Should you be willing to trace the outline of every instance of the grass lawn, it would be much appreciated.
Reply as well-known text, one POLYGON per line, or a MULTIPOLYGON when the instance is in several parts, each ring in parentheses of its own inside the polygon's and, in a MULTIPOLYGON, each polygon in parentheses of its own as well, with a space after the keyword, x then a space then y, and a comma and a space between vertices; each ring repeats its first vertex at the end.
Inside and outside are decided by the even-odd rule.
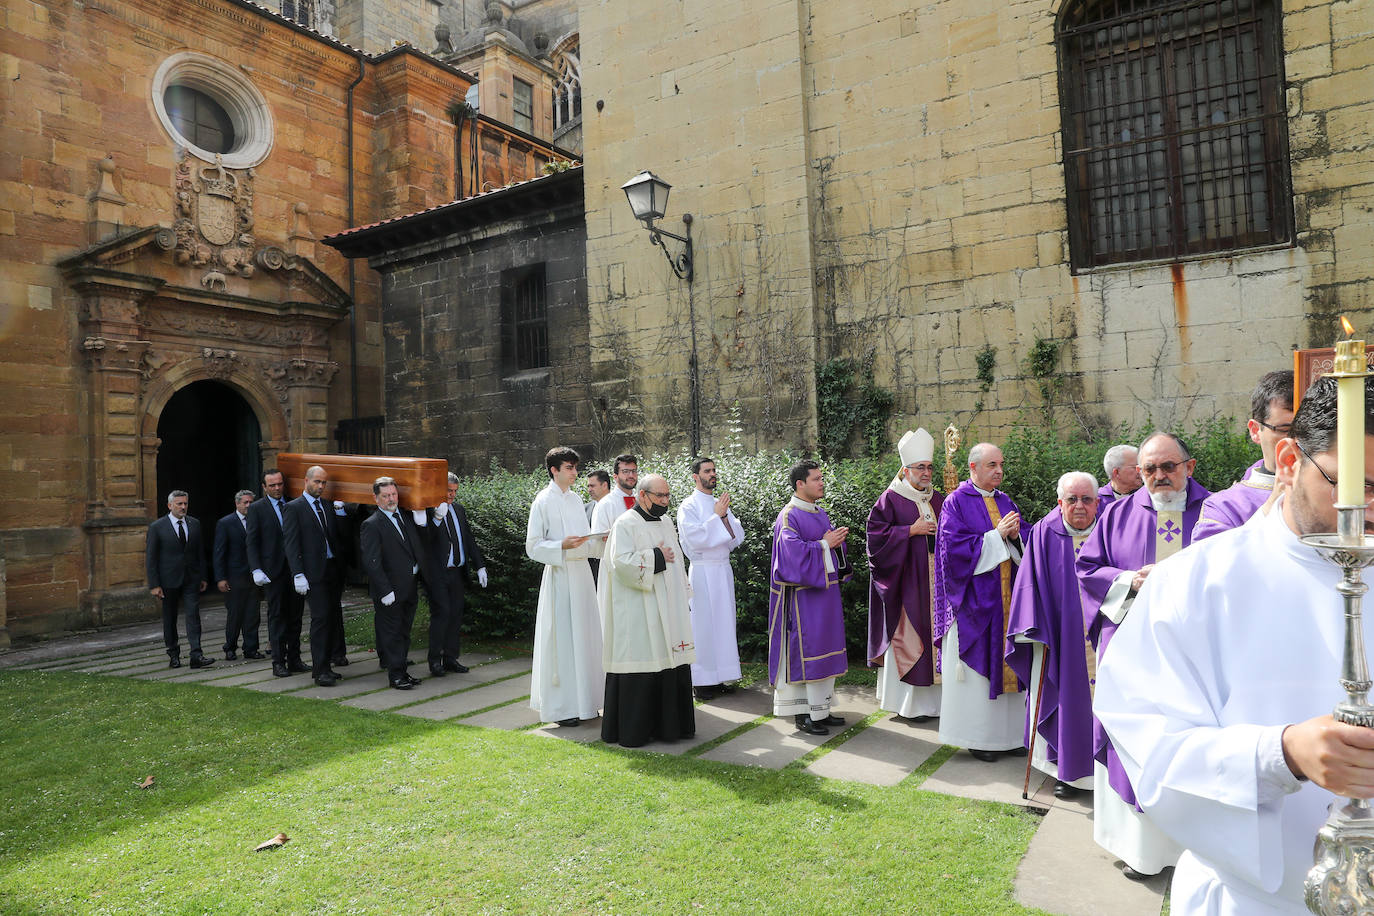
POLYGON ((1029 912, 1012 901, 1012 877, 1039 819, 1019 808, 922 793, 913 783, 887 789, 821 780, 794 768, 778 772, 575 744, 538 736, 430 722, 246 690, 28 671, 0 673, 0 786, 0 913, 159 913, 889 913, 984 914, 1029 912), (282 849, 255 854, 252 847, 281 831, 292 838, 282 849), (134 784, 151 773, 156 786, 142 791, 134 784))

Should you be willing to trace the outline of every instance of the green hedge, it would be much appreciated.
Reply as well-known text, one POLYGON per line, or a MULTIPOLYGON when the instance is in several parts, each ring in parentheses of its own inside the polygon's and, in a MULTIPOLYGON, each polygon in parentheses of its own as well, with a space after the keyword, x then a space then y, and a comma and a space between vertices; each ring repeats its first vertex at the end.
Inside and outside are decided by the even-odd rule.
MULTIPOLYGON (((542 566, 525 557, 524 541, 529 505, 548 479, 543 469, 519 475, 494 468, 488 474, 461 480, 459 497, 488 562, 490 588, 469 590, 465 629, 476 638, 524 637, 532 633, 542 566)), ((785 483, 787 470, 798 456, 788 453, 747 453, 737 446, 715 454, 723 491, 732 494, 732 508, 746 531, 746 543, 732 555, 738 608, 738 638, 743 659, 766 658, 768 581, 772 524, 789 494, 785 483)), ((866 652, 868 569, 863 531, 869 510, 899 468, 896 454, 880 459, 842 459, 822 463, 828 490, 823 504, 835 524, 850 526, 849 550, 856 574, 843 591, 851 665, 862 664, 866 652)), ((1139 434, 1122 438, 1062 441, 1045 428, 1025 426, 1016 428, 1002 443, 1008 469, 1003 488, 1017 502, 1028 521, 1037 521, 1055 506, 1054 482, 1067 470, 1084 470, 1103 480, 1101 457, 1113 443, 1139 441, 1139 434)), ((1198 461, 1196 478, 1213 491, 1229 486, 1259 454, 1237 423, 1213 420, 1183 434, 1198 461)), ((690 457, 680 453, 641 456, 640 473, 661 473, 669 480, 674 496, 673 509, 691 491, 690 457)), ((955 458, 961 468, 966 468, 967 443, 955 458)), ((937 456, 936 485, 943 479, 943 456, 937 456)), ((577 488, 585 500, 585 479, 579 479, 577 488)))

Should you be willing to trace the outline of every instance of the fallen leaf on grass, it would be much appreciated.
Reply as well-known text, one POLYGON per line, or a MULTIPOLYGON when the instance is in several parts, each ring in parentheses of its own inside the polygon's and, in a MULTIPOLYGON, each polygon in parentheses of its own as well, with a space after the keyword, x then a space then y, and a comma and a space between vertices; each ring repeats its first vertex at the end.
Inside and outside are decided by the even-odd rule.
POLYGON ((142 789, 146 789, 153 786, 155 781, 154 776, 148 775, 144 780, 135 783, 136 787, 142 789))
POLYGON ((282 847, 290 838, 284 833, 279 833, 274 837, 258 845, 254 851, 262 851, 282 847))

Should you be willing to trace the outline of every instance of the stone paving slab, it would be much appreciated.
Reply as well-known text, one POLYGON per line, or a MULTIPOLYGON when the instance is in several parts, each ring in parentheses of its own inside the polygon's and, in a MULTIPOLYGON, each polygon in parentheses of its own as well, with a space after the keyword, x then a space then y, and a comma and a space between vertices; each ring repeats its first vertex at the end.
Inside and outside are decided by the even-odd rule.
POLYGON ((314 686, 312 676, 309 672, 293 674, 285 678, 272 677, 264 680, 239 685, 247 689, 268 693, 282 693, 314 686))
POLYGON ((842 744, 809 765, 807 771, 819 776, 882 786, 892 786, 898 784, 942 746, 938 739, 938 728, 932 723, 913 725, 892 716, 872 723, 842 744))
POLYGON ((167 656, 163 654, 159 657, 129 661, 121 664, 71 668, 64 670, 74 673, 96 674, 109 676, 124 677, 135 676, 162 671, 172 672, 178 669, 169 669, 167 656))
MULTIPOLYGON (((518 675, 507 679, 398 710, 400 714, 435 720, 453 719, 501 703, 509 703, 523 696, 528 696, 530 686, 528 678, 529 665, 518 675)), ((530 715, 537 721, 534 711, 530 709, 530 715)))
POLYGON ((718 705, 714 700, 697 706, 694 711, 696 731, 692 738, 673 742, 652 742, 640 749, 652 752, 680 755, 717 738, 767 713, 748 709, 739 709, 718 705))
MULTIPOLYGON (((920 789, 961 797, 1020 805, 1026 805, 1021 796, 1027 758, 1004 756, 993 762, 976 761, 966 750, 959 750, 924 781, 920 789)), ((1047 777, 1033 769, 1031 788, 1035 789, 1047 777)))
POLYGON ((456 720, 458 724, 499 729, 510 731, 526 728, 539 722, 538 714, 529 706, 528 696, 524 695, 508 705, 473 716, 456 720))
POLYGON ((601 734, 602 719, 599 715, 596 719, 582 721, 581 725, 577 727, 566 728, 553 723, 547 723, 538 728, 530 730, 527 734, 584 744, 589 744, 600 740, 601 734))
POLYGON ((270 665, 267 668, 251 670, 242 673, 234 674, 221 680, 212 681, 212 686, 247 686, 254 683, 274 680, 270 665))
POLYGON ((326 700, 341 700, 388 687, 388 677, 385 671, 364 669, 363 671, 345 677, 333 687, 324 687, 314 684, 312 679, 308 688, 292 693, 293 696, 326 700))
MULTIPOLYGON (((818 736, 806 734, 797 730, 793 721, 788 718, 770 720, 701 755, 702 759, 774 769, 781 769, 827 741, 830 736, 818 736)), ((838 733, 832 729, 831 736, 838 733)))
POLYGON ((16 666, 22 669, 50 671, 69 670, 96 671, 101 669, 143 664, 160 661, 165 664, 168 657, 163 647, 159 645, 142 650, 122 650, 86 655, 57 662, 46 662, 34 665, 16 666))
POLYGON ((390 690, 380 693, 366 695, 345 701, 343 705, 381 711, 464 690, 500 677, 530 672, 530 661, 525 659, 512 659, 482 666, 470 666, 472 670, 466 674, 451 673, 443 677, 421 677, 418 671, 415 676, 422 680, 421 685, 411 690, 390 690))
POLYGON ((1104 912, 1117 916, 1159 916, 1172 871, 1167 869, 1162 874, 1144 881, 1133 881, 1123 876, 1113 856, 1093 843, 1091 818, 1083 813, 1052 808, 1042 820, 1018 868, 1014 883, 1014 893, 1018 903, 1064 916, 1101 916, 1104 912), (1073 881, 1065 881, 1065 875, 1073 875, 1073 881))

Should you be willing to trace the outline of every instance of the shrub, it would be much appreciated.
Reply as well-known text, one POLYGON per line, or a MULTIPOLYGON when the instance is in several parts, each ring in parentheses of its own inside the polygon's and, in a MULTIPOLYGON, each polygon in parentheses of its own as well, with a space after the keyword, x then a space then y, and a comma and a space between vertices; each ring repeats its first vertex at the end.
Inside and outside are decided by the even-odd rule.
MULTIPOLYGON (((468 592, 467 629, 474 638, 510 638, 532 634, 543 567, 525 556, 524 541, 530 503, 549 478, 542 468, 521 475, 493 467, 487 475, 461 480, 459 500, 464 503, 472 529, 487 559, 491 587, 468 592)), ((738 612, 737 630, 742 659, 766 659, 771 532, 776 516, 790 495, 786 482, 787 470, 798 457, 794 452, 747 452, 735 441, 714 455, 723 491, 731 494, 731 507, 746 532, 745 544, 732 555, 738 612)), ((834 524, 852 529, 847 544, 855 575, 842 589, 851 667, 863 665, 866 652, 869 570, 865 546, 865 522, 872 505, 897 472, 900 459, 893 453, 885 457, 822 461, 828 491, 823 503, 834 524)), ((1008 470, 1003 489, 1016 501, 1028 523, 1038 521, 1055 506, 1055 482, 1067 470, 1084 470, 1103 480, 1101 456, 1114 443, 1140 441, 1141 434, 1063 441, 1045 426, 1017 426, 1002 442, 1008 470)), ((1197 459, 1197 479, 1213 491, 1229 486, 1257 456, 1256 449, 1236 422, 1212 420, 1183 435, 1197 459)), ((691 491, 690 455, 679 453, 641 455, 640 473, 661 473, 669 482, 674 498, 672 512, 691 491)), ((965 479, 968 441, 955 457, 965 479)), ((944 457, 937 454, 935 482, 940 486, 944 457)), ((586 499, 585 480, 580 478, 576 490, 586 499)))

